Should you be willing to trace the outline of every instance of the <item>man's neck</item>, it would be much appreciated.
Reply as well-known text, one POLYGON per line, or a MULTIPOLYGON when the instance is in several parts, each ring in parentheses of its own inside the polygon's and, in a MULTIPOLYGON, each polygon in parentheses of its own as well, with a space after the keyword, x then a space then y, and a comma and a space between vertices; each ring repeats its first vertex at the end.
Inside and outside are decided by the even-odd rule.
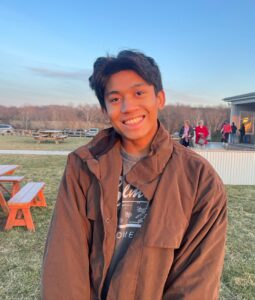
POLYGON ((127 152, 122 146, 121 148, 121 155, 125 158, 131 161, 136 161, 136 162, 143 158, 143 157, 147 156, 147 153, 143 154, 136 154, 132 153, 132 154, 127 152))
POLYGON ((147 156, 149 152, 150 148, 150 143, 147 145, 146 146, 137 144, 133 142, 132 143, 126 142, 122 142, 122 147, 126 153, 127 153, 132 156, 141 157, 147 156))

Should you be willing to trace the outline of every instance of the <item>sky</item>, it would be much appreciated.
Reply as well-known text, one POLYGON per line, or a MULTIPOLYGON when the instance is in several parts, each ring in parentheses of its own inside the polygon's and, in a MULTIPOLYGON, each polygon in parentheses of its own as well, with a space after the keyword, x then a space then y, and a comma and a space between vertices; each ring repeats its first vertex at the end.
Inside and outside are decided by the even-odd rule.
POLYGON ((66 105, 94 104, 98 102, 88 85, 88 78, 92 72, 94 62, 98 56, 115 55, 123 49, 136 49, 154 58, 160 67, 168 104, 209 105, 224 105, 223 98, 255 91, 255 0, 193 0, 123 1, 118 0, 98 1, 75 0, 71 1, 47 0, 42 1, 26 0, 0 0, 0 105, 12 106, 57 104, 66 105))

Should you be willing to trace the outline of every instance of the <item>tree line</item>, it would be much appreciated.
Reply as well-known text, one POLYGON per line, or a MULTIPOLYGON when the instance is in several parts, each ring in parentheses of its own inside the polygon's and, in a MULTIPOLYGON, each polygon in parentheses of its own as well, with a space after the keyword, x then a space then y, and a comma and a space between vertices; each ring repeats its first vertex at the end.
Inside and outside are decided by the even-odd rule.
MULTIPOLYGON (((82 128, 86 129, 92 127, 104 128, 109 126, 110 124, 98 105, 83 104, 78 106, 58 105, 35 106, 27 105, 20 107, 14 107, 0 106, 0 123, 5 123, 13 125, 15 128, 27 130, 35 129, 63 129, 68 128, 75 129, 82 128)), ((189 120, 194 128, 199 120, 204 120, 205 124, 210 130, 212 137, 218 138, 222 124, 225 120, 229 120, 230 114, 230 108, 223 106, 216 106, 212 107, 204 106, 195 107, 181 104, 168 104, 159 114, 159 118, 170 133, 178 132, 184 120, 189 120)))

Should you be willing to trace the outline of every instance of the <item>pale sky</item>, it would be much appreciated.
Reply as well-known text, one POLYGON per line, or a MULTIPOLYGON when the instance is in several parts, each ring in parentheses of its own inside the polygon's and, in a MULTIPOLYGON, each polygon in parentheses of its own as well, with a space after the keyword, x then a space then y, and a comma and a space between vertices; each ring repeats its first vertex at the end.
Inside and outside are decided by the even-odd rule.
POLYGON ((72 104, 97 103, 97 99, 90 90, 88 81, 95 58, 109 54, 115 54, 124 49, 137 49, 154 58, 160 67, 168 104, 180 103, 194 105, 223 105, 222 98, 255 91, 255 0, 199 0, 173 1, 169 0, 155 1, 144 0, 138 1, 131 0, 126 2, 117 0, 99 1, 68 1, 0 0, 0 104, 8 106, 14 105, 21 106, 25 104, 41 105, 54 104, 72 104))

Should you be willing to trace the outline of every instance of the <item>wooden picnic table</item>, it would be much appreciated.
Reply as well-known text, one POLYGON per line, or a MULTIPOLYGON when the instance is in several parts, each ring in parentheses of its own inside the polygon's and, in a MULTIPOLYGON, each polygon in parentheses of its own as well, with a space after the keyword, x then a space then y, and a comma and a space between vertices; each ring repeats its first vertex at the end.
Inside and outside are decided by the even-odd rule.
POLYGON ((13 174, 19 166, 20 165, 0 165, 0 188, 4 191, 12 195, 14 195, 20 188, 19 184, 24 177, 22 176, 8 176, 13 174), (7 188, 2 184, 4 183, 11 183, 12 185, 12 189, 10 193, 7 188))
POLYGON ((12 196, 16 194, 20 189, 20 184, 24 178, 24 176, 11 176, 7 175, 9 176, 0 176, 0 185, 1 189, 5 191, 7 193, 12 196), (12 186, 11 190, 10 191, 3 185, 4 183, 11 184, 12 186))
POLYGON ((14 173, 15 171, 19 166, 20 165, 0 165, 0 176, 5 175, 10 175, 14 173))
POLYGON ((59 142, 63 142, 67 137, 67 135, 65 135, 64 136, 63 131, 59 130, 41 130, 37 133, 39 134, 34 135, 33 137, 38 143, 46 141, 54 141, 57 145, 59 142))

